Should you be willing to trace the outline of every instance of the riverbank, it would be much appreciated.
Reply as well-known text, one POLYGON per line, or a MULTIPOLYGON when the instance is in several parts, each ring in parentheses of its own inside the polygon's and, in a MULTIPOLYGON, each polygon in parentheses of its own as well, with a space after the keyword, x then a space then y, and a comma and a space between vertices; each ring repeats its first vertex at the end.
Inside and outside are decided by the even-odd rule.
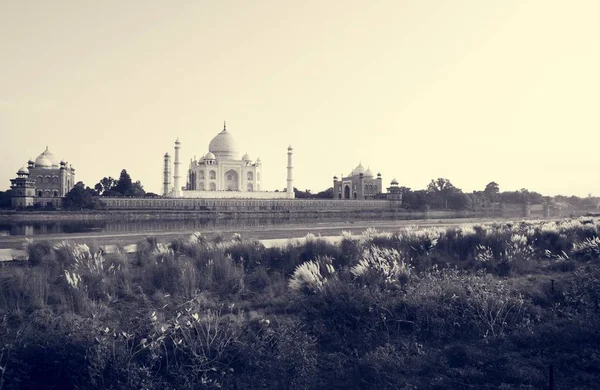
MULTIPOLYGON (((338 218, 342 217, 355 218, 377 218, 426 219, 435 219, 481 217, 498 217, 505 216, 500 212, 453 211, 437 210, 426 212, 417 212, 401 210, 320 210, 286 211, 221 211, 199 210, 166 211, 131 210, 127 211, 121 210, 68 211, 64 210, 37 210, 25 211, 3 210, 0 214, 0 222, 25 222, 64 221, 113 221, 136 220, 221 219, 274 218, 289 218, 293 217, 312 218, 338 218)), ((516 214, 505 217, 519 217, 516 214)))
POLYGON ((128 245, 133 244, 147 237, 154 237, 160 242, 169 242, 175 238, 194 232, 198 232, 210 239, 220 235, 229 240, 234 233, 240 233, 244 239, 253 240, 280 239, 291 239, 303 237, 310 233, 323 236, 333 236, 340 235, 344 230, 357 235, 370 227, 378 230, 394 231, 403 227, 410 226, 427 227, 456 226, 469 223, 488 222, 498 218, 455 218, 449 219, 410 220, 362 221, 295 223, 271 226, 260 226, 234 227, 219 229, 212 228, 159 231, 109 232, 96 232, 65 234, 50 234, 35 236, 0 236, 0 249, 19 249, 28 238, 37 241, 43 241, 56 242, 65 241, 83 243, 93 243, 99 245, 128 245))

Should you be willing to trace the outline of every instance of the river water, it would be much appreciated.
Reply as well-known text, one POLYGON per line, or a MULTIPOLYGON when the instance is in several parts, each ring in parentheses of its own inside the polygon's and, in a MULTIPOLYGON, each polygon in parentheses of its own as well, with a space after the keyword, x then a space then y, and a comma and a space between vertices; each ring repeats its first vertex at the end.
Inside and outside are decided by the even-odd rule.
MULTIPOLYGON (((322 217, 256 218, 235 219, 229 218, 224 219, 214 218, 183 219, 169 220, 133 220, 111 221, 67 221, 53 222, 49 221, 39 222, 24 222, 0 223, 0 236, 37 236, 62 234, 67 235, 81 233, 135 233, 179 231, 191 231, 211 229, 216 231, 220 230, 271 226, 272 227, 287 225, 325 224, 339 222, 353 222, 375 220, 382 221, 405 220, 427 220, 428 218, 415 219, 415 216, 399 216, 378 218, 322 217)), ((443 217, 448 220, 448 215, 443 217)))

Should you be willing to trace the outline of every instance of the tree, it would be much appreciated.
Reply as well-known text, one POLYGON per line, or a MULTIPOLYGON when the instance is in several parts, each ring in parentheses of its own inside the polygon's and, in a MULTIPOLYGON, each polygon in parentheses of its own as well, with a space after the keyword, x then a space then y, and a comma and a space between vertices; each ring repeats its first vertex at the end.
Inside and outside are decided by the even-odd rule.
POLYGON ((94 209, 101 208, 102 205, 95 195, 96 195, 95 191, 89 187, 86 187, 83 182, 80 181, 66 194, 63 200, 63 207, 70 209, 94 209))
POLYGON ((0 191, 0 208, 10 208, 12 204, 11 197, 11 190, 7 190, 9 191, 0 191))
POLYGON ((125 195, 137 197, 141 197, 145 196, 146 193, 140 181, 136 181, 132 186, 129 193, 125 194, 125 195))
POLYGON ((123 196, 144 197, 146 193, 140 181, 133 182, 130 176, 125 169, 123 169, 118 180, 111 177, 105 177, 98 182, 94 187, 96 194, 103 196, 123 196))
POLYGON ((115 188, 117 181, 113 178, 109 176, 108 178, 106 177, 100 180, 100 182, 95 185, 94 188, 96 191, 97 195, 104 196, 112 196, 116 193, 115 188))
POLYGON ((334 198, 334 191, 333 187, 329 187, 328 189, 322 191, 317 193, 318 194, 313 195, 314 198, 319 199, 330 199, 334 198))
POLYGON ((412 191, 410 190, 403 192, 402 205, 405 208, 409 210, 427 211, 429 209, 431 201, 431 195, 427 190, 422 190, 412 191))
POLYGON ((492 181, 486 185, 485 190, 484 188, 484 193, 490 202, 495 202, 498 200, 498 196, 500 192, 499 187, 499 186, 496 182, 492 181))
POLYGON ((293 189, 295 198, 300 199, 307 199, 312 197, 312 195, 310 192, 310 190, 302 191, 298 190, 295 186, 293 189))
POLYGON ((427 188, 428 192, 441 193, 450 193, 457 189, 454 186, 450 181, 450 180, 443 178, 439 178, 435 180, 432 179, 427 188))
POLYGON ((449 201, 449 196, 455 193, 461 193, 462 191, 454 186, 448 179, 443 178, 439 178, 435 180, 431 180, 427 188, 427 192, 429 192, 432 196, 433 205, 438 208, 442 208, 446 209, 450 208, 449 201))
POLYGON ((124 168, 121 172, 119 179, 116 184, 114 190, 122 195, 127 195, 133 191, 133 185, 132 180, 130 176, 124 168))
POLYGON ((453 210, 463 210, 472 208, 472 200, 468 195, 461 192, 455 192, 448 195, 448 207, 453 210))

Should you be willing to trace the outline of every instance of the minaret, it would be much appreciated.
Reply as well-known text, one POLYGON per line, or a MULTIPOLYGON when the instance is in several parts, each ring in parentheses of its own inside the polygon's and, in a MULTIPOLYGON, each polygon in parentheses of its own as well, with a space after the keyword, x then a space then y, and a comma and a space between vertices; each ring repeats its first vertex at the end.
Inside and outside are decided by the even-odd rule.
POLYGON ((288 154, 287 175, 287 198, 291 199, 295 197, 294 191, 293 188, 292 163, 292 158, 293 150, 291 146, 291 144, 288 148, 288 154))
POLYGON ((167 152, 164 156, 164 168, 163 175, 164 173, 163 188, 163 196, 165 196, 169 193, 171 181, 170 180, 170 156, 167 152))
POLYGON ((180 142, 178 138, 175 142, 175 148, 174 146, 175 151, 174 162, 174 184, 173 197, 177 198, 181 197, 180 171, 179 170, 180 160, 179 158, 180 142))

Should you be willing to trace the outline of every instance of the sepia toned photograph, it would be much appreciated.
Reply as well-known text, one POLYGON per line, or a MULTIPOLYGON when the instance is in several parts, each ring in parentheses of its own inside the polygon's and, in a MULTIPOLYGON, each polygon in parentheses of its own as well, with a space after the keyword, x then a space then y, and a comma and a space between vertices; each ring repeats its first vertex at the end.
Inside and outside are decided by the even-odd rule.
POLYGON ((0 275, 0 390, 388 389, 393 390, 600 390, 600 151, 600 2, 593 0, 218 0, 0 0, 0 275))

